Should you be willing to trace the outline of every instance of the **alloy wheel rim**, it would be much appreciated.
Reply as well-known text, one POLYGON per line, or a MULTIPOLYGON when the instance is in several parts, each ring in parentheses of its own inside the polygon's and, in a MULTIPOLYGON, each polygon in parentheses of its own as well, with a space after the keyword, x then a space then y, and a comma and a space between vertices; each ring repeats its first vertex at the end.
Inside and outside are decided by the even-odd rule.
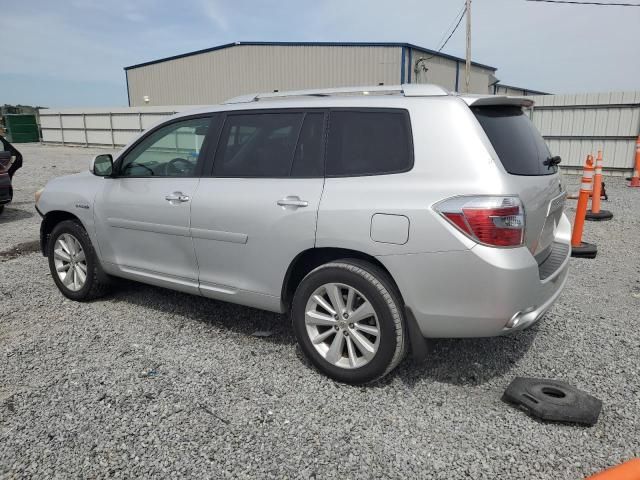
POLYGON ((72 291, 79 291, 85 285, 87 277, 87 265, 85 253, 79 241, 72 234, 64 233, 57 238, 54 247, 54 264, 57 276, 65 287, 72 291))
POLYGON ((381 335, 379 322, 375 311, 369 300, 360 292, 351 286, 339 283, 327 283, 317 288, 310 296, 305 309, 305 321, 306 331, 311 342, 315 349, 325 360, 333 365, 347 369, 359 368, 369 363, 375 356, 379 348, 381 335))

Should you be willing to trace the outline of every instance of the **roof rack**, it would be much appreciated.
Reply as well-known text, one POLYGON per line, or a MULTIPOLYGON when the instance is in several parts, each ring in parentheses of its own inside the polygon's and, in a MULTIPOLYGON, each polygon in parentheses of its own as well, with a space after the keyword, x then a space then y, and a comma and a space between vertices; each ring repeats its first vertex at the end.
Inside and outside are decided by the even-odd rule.
POLYGON ((314 97, 345 96, 374 95, 402 95, 406 97, 435 96, 445 96, 449 94, 445 89, 437 85, 423 84, 418 85, 414 84, 403 84, 403 85, 351 87, 344 87, 320 89, 316 89, 263 93, 257 93, 235 97, 223 102, 223 104, 249 103, 263 100, 267 100, 309 96, 314 97))

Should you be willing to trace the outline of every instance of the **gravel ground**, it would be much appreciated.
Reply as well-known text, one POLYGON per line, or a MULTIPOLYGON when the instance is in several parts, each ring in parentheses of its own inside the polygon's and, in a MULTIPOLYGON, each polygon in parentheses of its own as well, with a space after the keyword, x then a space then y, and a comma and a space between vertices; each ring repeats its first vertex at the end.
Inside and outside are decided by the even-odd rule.
MULTIPOLYGON (((497 478, 578 479, 640 454, 639 313, 640 309, 640 191, 625 188, 622 179, 608 179, 607 187, 611 200, 604 205, 616 215, 611 222, 586 224, 585 240, 597 243, 600 252, 596 260, 573 259, 566 291, 542 323, 524 332, 502 338, 431 341, 428 357, 424 365, 407 360, 383 382, 366 388, 337 384, 315 372, 300 355, 285 317, 124 281, 108 298, 85 304, 70 302, 57 292, 42 256, 24 251, 0 258, 0 477, 96 477, 337 478, 497 478), (500 401, 501 393, 516 375, 563 379, 601 398, 604 404, 599 423, 591 428, 538 422, 500 401), (264 339, 251 335, 257 330, 274 332, 264 339)), ((88 149, 31 146, 24 148, 25 166, 15 178, 16 201, 0 221, 0 251, 37 238, 38 219, 31 205, 32 193, 52 176, 85 168, 88 149)))

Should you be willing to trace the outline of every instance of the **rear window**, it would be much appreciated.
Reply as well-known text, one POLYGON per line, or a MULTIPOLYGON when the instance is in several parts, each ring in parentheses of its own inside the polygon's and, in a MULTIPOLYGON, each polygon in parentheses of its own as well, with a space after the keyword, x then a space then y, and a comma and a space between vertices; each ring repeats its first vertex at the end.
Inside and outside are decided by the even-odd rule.
POLYGON ((329 134, 326 165, 327 176, 352 176, 375 175, 404 172, 412 168, 413 162, 411 135, 408 113, 403 110, 395 110, 352 111, 332 111, 330 115, 329 134))
POLYGON ((504 167, 510 174, 532 176, 554 174, 557 170, 557 165, 548 166, 543 163, 552 156, 544 140, 533 124, 519 106, 493 106, 472 108, 473 112, 490 140, 504 167))

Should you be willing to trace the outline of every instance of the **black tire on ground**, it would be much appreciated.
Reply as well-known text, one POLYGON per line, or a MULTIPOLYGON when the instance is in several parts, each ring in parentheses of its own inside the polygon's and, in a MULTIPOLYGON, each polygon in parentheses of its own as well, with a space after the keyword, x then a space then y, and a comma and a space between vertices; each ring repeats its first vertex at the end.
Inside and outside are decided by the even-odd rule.
POLYGON ((101 297, 107 293, 109 285, 109 277, 102 269, 90 239, 85 229, 78 221, 70 220, 66 220, 56 225, 53 230, 47 243, 47 254, 50 271, 56 285, 63 295, 70 299, 77 301, 88 301, 101 297), (54 250, 57 238, 66 233, 71 235, 77 239, 85 253, 87 268, 87 275, 85 283, 79 290, 74 291, 65 286, 57 274, 54 262, 54 250))
POLYGON ((301 281, 295 293, 291 310, 291 318, 294 331, 301 349, 307 357, 320 372, 338 381, 351 384, 364 384, 378 380, 395 368, 405 356, 408 345, 407 333, 405 324, 403 304, 397 291, 387 273, 378 267, 368 262, 354 259, 341 259, 320 266, 313 270, 301 281), (380 330, 380 344, 374 357, 366 364, 357 368, 344 368, 333 364, 326 360, 316 349, 307 333, 305 321, 305 311, 309 298, 317 288, 328 283, 340 283, 356 289, 367 298, 375 310, 380 330))

